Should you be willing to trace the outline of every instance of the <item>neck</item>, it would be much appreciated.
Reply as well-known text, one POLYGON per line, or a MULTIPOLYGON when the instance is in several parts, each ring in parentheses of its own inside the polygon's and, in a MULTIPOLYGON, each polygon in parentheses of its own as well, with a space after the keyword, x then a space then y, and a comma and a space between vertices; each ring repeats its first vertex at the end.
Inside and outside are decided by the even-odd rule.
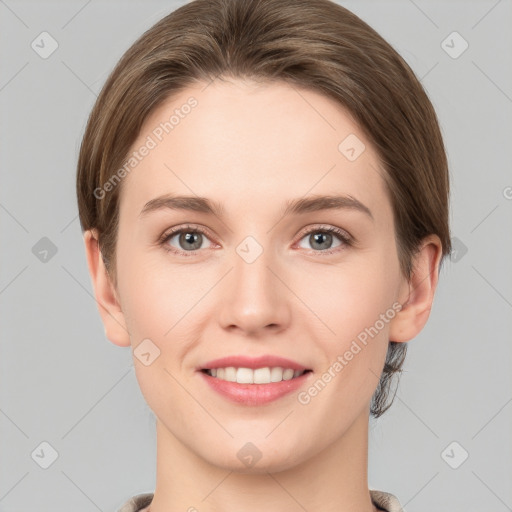
POLYGON ((347 431, 322 451, 311 456, 304 455, 302 462, 284 469, 259 463, 242 473, 238 459, 223 461, 223 467, 214 465, 200 457, 178 439, 157 419, 157 481, 153 500, 149 512, 169 512, 173 511, 206 512, 220 511, 225 512, 258 512, 307 511, 320 510, 324 512, 372 512, 379 510, 372 504, 367 482, 368 444, 368 411, 357 418, 347 431))

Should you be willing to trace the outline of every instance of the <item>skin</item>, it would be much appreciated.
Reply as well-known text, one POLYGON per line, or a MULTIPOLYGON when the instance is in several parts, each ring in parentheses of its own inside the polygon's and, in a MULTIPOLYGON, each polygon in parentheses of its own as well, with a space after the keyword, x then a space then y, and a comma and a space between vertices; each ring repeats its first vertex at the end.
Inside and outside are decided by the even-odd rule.
MULTIPOLYGON (((193 95, 199 103, 138 165, 122 182, 117 260, 118 287, 114 288, 100 257, 95 229, 84 234, 88 265, 107 338, 117 346, 135 348, 147 337, 160 349, 160 356, 147 366, 134 356, 136 374, 142 393, 157 417, 157 481, 151 512, 197 510, 204 512, 350 511, 367 512, 378 510, 371 502, 367 480, 369 406, 384 364, 388 341, 407 342, 419 334, 429 316, 437 283, 442 244, 436 235, 425 238, 415 261, 415 270, 410 283, 400 274, 391 205, 383 180, 378 156, 359 127, 339 105, 323 95, 276 82, 271 84, 217 79, 207 87, 201 82, 164 103, 147 118, 133 149, 140 147, 155 128, 193 95), (300 391, 309 388, 364 329, 371 326, 397 301, 404 307, 306 406, 298 402, 296 392, 263 406, 236 405, 209 389, 195 369, 210 359, 237 354, 275 354, 293 359, 314 370, 300 391), (350 194, 371 209, 373 219, 358 210, 320 211, 282 217, 285 200, 323 194, 350 194), (223 203, 223 218, 199 212, 163 210, 138 218, 145 203, 164 193, 201 196, 223 203), (190 223, 208 230, 195 256, 187 257, 167 252, 157 239, 169 229, 190 223), (305 229, 335 225, 349 233, 357 243, 347 246, 335 236, 320 246, 338 251, 324 256, 305 229), (355 134, 367 147, 352 163, 337 148, 348 134, 355 134), (251 265, 238 255, 235 248, 250 234, 264 250, 251 265), (261 458, 252 468, 243 465, 236 453, 249 441, 261 451, 261 458)), ((167 246, 186 251, 178 235, 166 242, 167 246)))

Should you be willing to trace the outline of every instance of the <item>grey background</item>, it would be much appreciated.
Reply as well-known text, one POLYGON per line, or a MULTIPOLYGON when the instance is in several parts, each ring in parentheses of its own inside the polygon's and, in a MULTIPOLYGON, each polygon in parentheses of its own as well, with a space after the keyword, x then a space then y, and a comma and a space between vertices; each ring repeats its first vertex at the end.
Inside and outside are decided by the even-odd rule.
MULTIPOLYGON (((132 495, 154 490, 156 449, 153 417, 138 388, 129 348, 117 348, 106 339, 92 291, 77 214, 75 195, 75 170, 79 144, 90 109, 110 70, 128 47, 147 28, 184 2, 158 1, 30 1, 0 0, 0 60, 1 155, 0 222, 2 235, 0 277, 1 338, 0 371, 0 511, 113 511, 132 495), (49 32, 60 46, 45 60, 30 45, 43 30, 49 32), (48 470, 40 467, 43 457, 30 456, 46 440, 59 454, 48 470), (41 261, 40 249, 48 246, 47 236, 58 250, 41 261)), ((424 85, 438 113, 448 151, 452 181, 451 230, 457 252, 444 265, 430 320, 420 335, 409 343, 409 353, 393 407, 380 419, 370 423, 369 487, 395 493, 407 512, 431 510, 457 512, 512 510, 512 373, 511 368, 512 286, 511 269, 512 239, 512 58, 512 1, 476 1, 340 1, 370 24, 404 56, 424 85), (441 43, 455 30, 470 44, 467 50, 456 59, 447 54, 441 43), (464 449, 470 455, 461 465, 464 449)), ((449 44, 460 49, 461 40, 449 44)))

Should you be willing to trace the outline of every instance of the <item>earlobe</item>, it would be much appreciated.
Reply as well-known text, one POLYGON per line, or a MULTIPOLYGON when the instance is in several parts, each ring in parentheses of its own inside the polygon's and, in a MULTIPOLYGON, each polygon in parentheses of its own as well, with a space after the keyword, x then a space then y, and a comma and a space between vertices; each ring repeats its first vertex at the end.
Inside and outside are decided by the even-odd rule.
POLYGON ((419 334, 425 325, 430 314, 438 281, 439 267, 442 255, 442 243, 437 235, 430 235, 423 240, 419 250, 415 256, 412 275, 410 281, 404 284, 401 291, 406 291, 401 310, 390 323, 389 340, 397 342, 405 342, 411 340, 419 334))
POLYGON ((105 267, 99 248, 97 229, 87 230, 83 235, 88 267, 98 308, 104 327, 106 336, 113 344, 125 347, 130 345, 130 338, 128 330, 126 326, 125 317, 118 300, 115 288, 105 267))

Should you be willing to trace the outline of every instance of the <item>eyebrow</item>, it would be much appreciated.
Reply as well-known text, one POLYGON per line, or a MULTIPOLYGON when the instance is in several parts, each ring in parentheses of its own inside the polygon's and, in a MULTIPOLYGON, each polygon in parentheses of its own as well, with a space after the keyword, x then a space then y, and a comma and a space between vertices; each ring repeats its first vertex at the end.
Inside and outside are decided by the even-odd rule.
MULTIPOLYGON (((341 210, 346 209, 360 211, 369 217, 374 220, 372 213, 369 208, 355 198, 349 195, 322 195, 286 201, 283 216, 294 214, 301 214, 318 211, 329 210, 341 210)), ((216 216, 222 219, 224 212, 224 207, 220 203, 203 197, 193 196, 175 196, 171 194, 167 194, 153 199, 146 203, 140 213, 138 218, 142 218, 152 212, 169 209, 176 210, 194 211, 216 216)))

